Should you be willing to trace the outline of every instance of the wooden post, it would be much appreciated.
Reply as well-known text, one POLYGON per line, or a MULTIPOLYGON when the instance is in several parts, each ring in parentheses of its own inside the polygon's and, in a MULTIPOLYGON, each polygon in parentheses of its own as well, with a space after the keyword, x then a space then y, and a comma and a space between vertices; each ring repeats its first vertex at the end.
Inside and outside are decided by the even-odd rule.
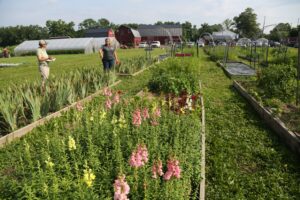
POLYGON ((196 42, 197 48, 197 57, 199 57, 199 46, 198 42, 196 42))
POLYGON ((300 99, 300 82, 299 84, 300 78, 300 31, 299 29, 298 36, 298 61, 297 76, 297 89, 296 93, 297 91, 296 96, 296 105, 298 106, 300 102, 299 103, 300 99))
POLYGON ((268 56, 269 50, 269 46, 267 46, 266 53, 266 66, 268 66, 268 56))

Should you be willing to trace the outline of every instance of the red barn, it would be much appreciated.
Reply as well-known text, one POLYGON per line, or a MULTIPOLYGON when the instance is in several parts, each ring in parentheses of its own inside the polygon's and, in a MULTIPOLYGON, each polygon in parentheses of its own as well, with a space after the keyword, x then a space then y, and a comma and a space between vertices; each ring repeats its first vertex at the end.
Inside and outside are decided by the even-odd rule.
POLYGON ((135 47, 137 47, 141 41, 141 37, 139 32, 136 30, 135 30, 123 25, 121 25, 116 32, 116 38, 121 45, 125 45, 135 47))

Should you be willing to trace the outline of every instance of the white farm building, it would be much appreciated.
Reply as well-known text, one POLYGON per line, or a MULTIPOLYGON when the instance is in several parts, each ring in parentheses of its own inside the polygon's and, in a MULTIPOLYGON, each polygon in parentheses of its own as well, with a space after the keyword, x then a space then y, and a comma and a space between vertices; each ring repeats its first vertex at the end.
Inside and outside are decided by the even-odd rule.
MULTIPOLYGON (((105 42, 105 38, 66 38, 62 39, 46 39, 47 45, 47 52, 52 53, 58 54, 62 53, 83 53, 88 54, 93 53, 99 50, 99 49, 105 42)), ((31 55, 35 54, 36 51, 39 46, 39 40, 32 40, 28 41, 25 41, 18 45, 14 50, 14 52, 16 56, 27 55, 31 55)), ((116 39, 112 37, 112 43, 116 48, 118 47, 118 43, 116 39)))

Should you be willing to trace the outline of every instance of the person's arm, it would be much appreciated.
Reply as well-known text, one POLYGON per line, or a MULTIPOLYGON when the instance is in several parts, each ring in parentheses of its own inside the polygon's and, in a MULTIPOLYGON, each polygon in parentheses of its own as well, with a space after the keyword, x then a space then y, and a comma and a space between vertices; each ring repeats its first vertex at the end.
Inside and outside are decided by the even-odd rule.
POLYGON ((117 55, 116 51, 114 51, 114 55, 116 62, 116 64, 119 64, 120 63, 117 55))
POLYGON ((99 52, 100 58, 103 59, 103 51, 101 47, 99 50, 99 52))
POLYGON ((52 59, 52 57, 50 56, 46 57, 42 56, 39 52, 37 55, 38 61, 43 62, 43 61, 47 61, 48 59, 52 59))

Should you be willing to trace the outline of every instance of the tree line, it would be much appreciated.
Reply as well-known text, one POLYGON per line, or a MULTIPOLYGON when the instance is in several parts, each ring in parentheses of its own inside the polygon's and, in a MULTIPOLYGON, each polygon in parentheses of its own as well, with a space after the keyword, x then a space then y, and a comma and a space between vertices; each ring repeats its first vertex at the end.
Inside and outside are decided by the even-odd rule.
MULTIPOLYGON (((190 22, 187 21, 183 23, 168 21, 164 22, 160 21, 156 22, 155 25, 170 24, 182 25, 183 34, 182 36, 184 41, 196 41, 203 33, 210 33, 223 30, 230 30, 240 35, 240 37, 246 37, 252 39, 262 37, 276 41, 279 41, 284 38, 297 36, 299 29, 296 28, 287 23, 280 23, 274 26, 274 28, 266 36, 259 27, 260 25, 257 21, 257 16, 252 8, 246 8, 243 12, 231 19, 227 19, 222 22, 223 23, 210 25, 208 23, 204 23, 198 28, 190 22)), ((46 21, 45 27, 36 25, 22 26, 22 25, 11 27, 0 27, 0 46, 4 47, 18 44, 26 40, 31 40, 46 39, 52 37, 64 36, 77 37, 84 37, 85 30, 93 28, 111 28, 116 31, 120 25, 111 22, 107 19, 103 18, 96 20, 89 18, 79 23, 78 30, 75 30, 75 22, 66 22, 62 20, 50 20, 46 21)), ((129 23, 127 24, 122 24, 137 30, 139 24, 135 23, 129 23)))

